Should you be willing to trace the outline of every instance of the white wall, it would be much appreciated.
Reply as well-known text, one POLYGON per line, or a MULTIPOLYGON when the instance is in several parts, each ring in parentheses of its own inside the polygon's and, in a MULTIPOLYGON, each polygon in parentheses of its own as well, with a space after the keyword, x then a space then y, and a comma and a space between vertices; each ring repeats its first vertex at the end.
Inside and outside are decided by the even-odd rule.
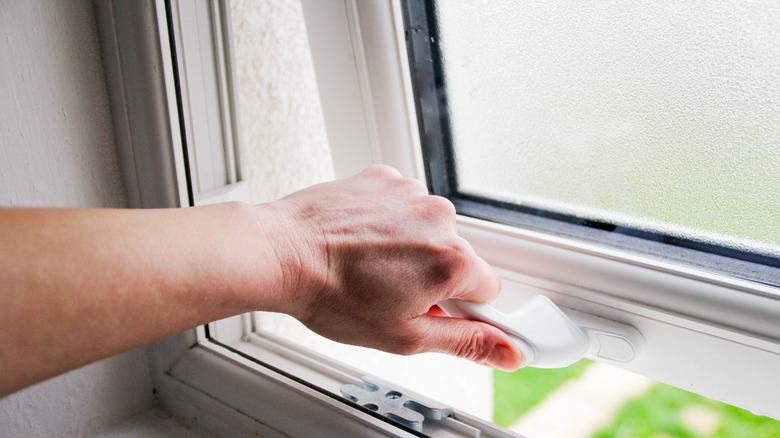
MULTIPOLYGON (((92 4, 90 0, 43 2, 12 1, 0 1, 0 205, 106 207, 125 207, 126 199, 119 173, 92 4)), ((150 405, 153 399, 146 349, 139 349, 82 368, 24 390, 0 400, 0 436, 68 436, 81 435, 134 413, 150 405)))

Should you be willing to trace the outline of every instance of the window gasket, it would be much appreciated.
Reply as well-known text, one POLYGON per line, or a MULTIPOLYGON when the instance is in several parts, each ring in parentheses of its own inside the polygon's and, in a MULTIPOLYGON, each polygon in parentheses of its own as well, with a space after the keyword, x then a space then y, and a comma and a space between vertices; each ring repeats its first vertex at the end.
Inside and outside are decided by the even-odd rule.
POLYGON ((748 252, 737 248, 630 227, 608 222, 581 218, 573 215, 498 200, 459 191, 458 181, 446 90, 446 77, 444 69, 434 0, 402 0, 404 28, 426 177, 430 193, 448 198, 456 206, 457 214, 537 231, 634 252, 660 260, 670 260, 701 269, 710 270, 767 285, 780 286, 780 258, 770 254, 748 252))

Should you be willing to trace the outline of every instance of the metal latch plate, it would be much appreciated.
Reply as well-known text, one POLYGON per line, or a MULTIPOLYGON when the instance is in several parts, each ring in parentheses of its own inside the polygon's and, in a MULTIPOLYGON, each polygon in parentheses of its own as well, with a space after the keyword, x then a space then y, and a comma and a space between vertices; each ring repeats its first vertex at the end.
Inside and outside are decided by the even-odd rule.
POLYGON ((390 383, 378 378, 369 376, 361 377, 363 387, 347 383, 339 389, 344 397, 364 407, 413 429, 421 432, 424 419, 439 421, 453 414, 453 409, 422 396, 405 390, 398 389, 390 383))

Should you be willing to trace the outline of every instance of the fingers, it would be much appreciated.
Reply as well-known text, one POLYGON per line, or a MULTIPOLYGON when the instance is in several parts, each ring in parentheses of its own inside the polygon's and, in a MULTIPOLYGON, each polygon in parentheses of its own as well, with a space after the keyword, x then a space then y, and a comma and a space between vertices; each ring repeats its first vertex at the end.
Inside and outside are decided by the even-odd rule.
POLYGON ((505 371, 514 371, 522 365, 522 355, 506 333, 497 328, 485 323, 456 318, 423 315, 418 318, 416 329, 421 330, 420 345, 416 346, 418 351, 435 351, 453 355, 505 371))
POLYGON ((477 255, 472 246, 464 239, 457 236, 456 225, 457 212, 453 204, 445 198, 437 196, 427 196, 423 199, 427 208, 423 210, 421 216, 426 217, 431 222, 435 221, 444 224, 443 228, 447 230, 448 247, 449 254, 442 254, 442 258, 451 264, 446 270, 451 269, 459 274, 451 276, 460 282, 455 287, 448 298, 458 298, 470 301, 481 302, 490 302, 496 298, 500 292, 501 284, 498 276, 488 263, 477 255))
POLYGON ((465 272, 465 277, 462 284, 463 288, 452 297, 470 301, 490 303, 499 295, 501 288, 501 283, 497 274, 484 259, 478 257, 469 244, 470 256, 470 260, 465 272))
POLYGON ((447 251, 439 253, 443 264, 436 266, 440 271, 447 272, 455 275, 446 275, 445 278, 453 278, 458 281, 450 290, 447 298, 458 298, 470 301, 481 302, 490 302, 497 297, 500 292, 501 286, 498 276, 488 263, 477 255, 472 247, 468 242, 457 235, 456 226, 457 213, 453 204, 445 198, 437 196, 426 196, 418 200, 418 207, 415 211, 419 218, 428 223, 438 223, 437 230, 442 233, 442 241, 447 251))
POLYGON ((447 227, 451 230, 448 234, 447 253, 441 253, 442 259, 450 265, 445 269, 457 275, 451 275, 457 281, 447 298, 458 298, 469 301, 489 303, 497 297, 501 289, 501 284, 497 274, 486 261, 478 256, 471 245, 464 239, 456 235, 455 227, 456 213, 454 208, 448 200, 438 197, 428 197, 439 200, 437 204, 448 205, 448 208, 442 207, 437 213, 446 221, 450 223, 447 227))

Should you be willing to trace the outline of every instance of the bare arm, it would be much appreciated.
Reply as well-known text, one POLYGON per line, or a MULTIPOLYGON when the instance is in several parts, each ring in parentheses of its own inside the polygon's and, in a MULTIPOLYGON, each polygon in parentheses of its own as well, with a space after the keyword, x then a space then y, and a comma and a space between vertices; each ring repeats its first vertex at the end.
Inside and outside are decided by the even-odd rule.
POLYGON ((252 310, 267 310, 291 314, 315 331, 334 340, 405 354, 437 350, 506 369, 519 366, 519 354, 505 334, 487 324, 444 317, 432 307, 440 300, 454 297, 487 302, 500 292, 496 275, 454 231, 454 209, 445 199, 429 196, 421 183, 402 178, 392 169, 376 166, 350 179, 314 186, 272 203, 254 206, 238 203, 170 210, 0 209, 0 396, 90 362, 142 345, 206 322, 252 310))

